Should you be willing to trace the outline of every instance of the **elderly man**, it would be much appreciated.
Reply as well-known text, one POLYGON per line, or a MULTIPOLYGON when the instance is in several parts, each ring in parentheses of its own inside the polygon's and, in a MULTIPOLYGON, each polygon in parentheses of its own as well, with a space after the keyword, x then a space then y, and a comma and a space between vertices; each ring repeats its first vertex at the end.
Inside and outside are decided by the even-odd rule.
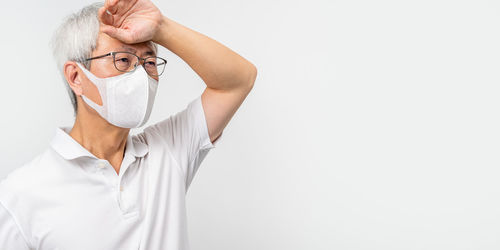
POLYGON ((76 118, 73 126, 57 128, 56 133, 48 148, 29 163, 11 172, 0 184, 0 249, 11 250, 34 249, 79 249, 86 250, 107 249, 153 249, 174 250, 189 249, 187 231, 185 194, 201 162, 221 135, 223 130, 251 90, 257 75, 256 66, 223 45, 166 17, 148 0, 108 0, 104 4, 98 3, 88 6, 66 19, 54 36, 54 52, 58 66, 62 73, 75 109, 76 118), (159 78, 167 64, 166 60, 157 56, 157 44, 167 48, 185 61, 203 80, 207 86, 203 93, 188 104, 184 110, 146 128, 137 135, 129 135, 130 128, 142 126, 148 120, 155 97, 159 78))

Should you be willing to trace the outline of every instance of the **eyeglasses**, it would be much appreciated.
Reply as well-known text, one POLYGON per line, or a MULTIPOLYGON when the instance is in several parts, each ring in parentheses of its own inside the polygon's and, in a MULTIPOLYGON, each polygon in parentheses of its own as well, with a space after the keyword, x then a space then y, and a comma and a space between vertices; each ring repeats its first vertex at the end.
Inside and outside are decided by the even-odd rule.
POLYGON ((140 61, 144 61, 143 66, 147 73, 151 76, 160 76, 163 72, 167 63, 166 59, 159 57, 153 56, 142 58, 132 53, 128 52, 111 52, 106 54, 90 58, 85 59, 84 61, 88 61, 105 57, 109 56, 113 56, 113 63, 115 67, 118 71, 125 72, 129 72, 134 71, 139 64, 140 61))

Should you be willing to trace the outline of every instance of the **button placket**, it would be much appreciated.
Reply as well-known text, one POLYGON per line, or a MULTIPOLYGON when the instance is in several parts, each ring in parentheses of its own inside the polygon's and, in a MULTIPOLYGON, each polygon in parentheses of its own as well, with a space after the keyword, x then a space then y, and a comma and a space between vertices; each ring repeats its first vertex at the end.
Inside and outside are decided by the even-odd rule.
POLYGON ((102 174, 106 182, 110 185, 112 190, 117 190, 118 182, 119 177, 115 175, 114 169, 112 169, 110 164, 106 161, 100 160, 95 166, 97 170, 98 171, 102 174))
POLYGON ((124 216, 128 217, 138 213, 135 209, 135 205, 130 203, 132 202, 127 199, 128 192, 125 188, 127 184, 127 176, 129 172, 128 167, 134 163, 136 157, 130 157, 129 155, 125 155, 122 165, 120 169, 120 173, 117 175, 116 171, 111 166, 108 161, 100 159, 96 162, 94 164, 96 171, 100 172, 105 182, 110 186, 110 190, 120 212, 124 216))
POLYGON ((120 177, 120 182, 118 195, 120 196, 120 207, 122 208, 122 212, 124 213, 128 213, 130 209, 130 201, 127 200, 127 193, 125 190, 126 181, 125 183, 123 180, 123 175, 121 179, 120 177))
POLYGON ((120 176, 119 181, 117 196, 118 204, 120 208, 123 215, 126 216, 131 216, 138 213, 136 205, 130 200, 130 193, 131 191, 127 189, 128 187, 127 173, 130 173, 128 172, 124 172, 123 176, 120 176))
POLYGON ((123 200, 123 174, 121 175, 115 176, 115 180, 113 183, 113 189, 115 192, 117 202, 120 209, 122 213, 126 213, 126 205, 123 200))

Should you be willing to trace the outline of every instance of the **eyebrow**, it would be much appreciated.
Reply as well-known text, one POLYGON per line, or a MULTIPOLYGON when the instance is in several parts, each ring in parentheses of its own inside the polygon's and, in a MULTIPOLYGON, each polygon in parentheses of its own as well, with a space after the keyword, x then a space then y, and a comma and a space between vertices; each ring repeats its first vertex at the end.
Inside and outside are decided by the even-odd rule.
POLYGON ((156 56, 156 54, 151 50, 147 51, 144 53, 144 54, 148 56, 156 56))
MULTIPOLYGON (((120 47, 121 50, 124 50, 135 54, 137 51, 137 50, 131 47, 125 46, 120 47)), ((149 56, 156 56, 155 52, 153 50, 149 50, 145 52, 144 51, 144 55, 149 56)))
POLYGON ((137 51, 133 48, 125 46, 123 46, 118 49, 123 50, 134 53, 137 51))

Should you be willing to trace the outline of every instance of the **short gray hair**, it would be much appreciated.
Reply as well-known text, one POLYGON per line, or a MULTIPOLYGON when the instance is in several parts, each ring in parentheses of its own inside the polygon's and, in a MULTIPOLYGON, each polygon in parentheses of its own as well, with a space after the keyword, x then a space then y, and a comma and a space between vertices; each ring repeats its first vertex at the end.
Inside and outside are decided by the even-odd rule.
MULTIPOLYGON (((64 75, 64 64, 68 61, 74 61, 81 62, 88 70, 90 66, 90 61, 83 61, 87 58, 91 56, 93 51, 96 49, 100 23, 98 17, 98 10, 105 4, 102 2, 97 2, 86 6, 77 12, 72 14, 65 18, 63 22, 55 32, 51 41, 51 45, 58 70, 61 74, 67 91, 74 109, 74 114, 76 117, 77 111, 77 105, 76 96, 68 84, 64 75)), ((155 51, 157 51, 157 45, 152 43, 155 51)))

